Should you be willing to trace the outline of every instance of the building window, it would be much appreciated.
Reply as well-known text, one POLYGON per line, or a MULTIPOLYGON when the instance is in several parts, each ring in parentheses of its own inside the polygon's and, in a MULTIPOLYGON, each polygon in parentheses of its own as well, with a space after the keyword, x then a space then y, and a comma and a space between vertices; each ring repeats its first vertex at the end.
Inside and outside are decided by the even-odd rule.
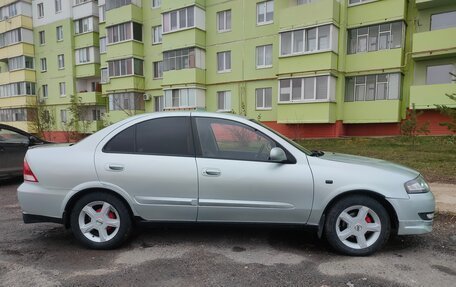
POLYGON ((263 45, 265 46, 260 46, 256 47, 256 67, 259 68, 263 68, 272 67, 272 45, 263 45))
POLYGON ((48 85, 46 84, 47 85, 42 85, 42 96, 43 98, 47 98, 48 96, 48 85))
POLYGON ((15 82, 17 83, 13 83, 2 85, 0 87, 0 98, 4 98, 9 97, 24 95, 35 95, 35 83, 27 82, 15 82))
POLYGON ((193 68, 198 68, 205 69, 205 51, 201 49, 197 48, 186 48, 184 49, 175 50, 163 52, 163 71, 177 70, 193 68))
POLYGON ((134 22, 123 23, 118 25, 107 27, 108 43, 110 44, 125 41, 134 39, 132 40, 142 41, 142 25, 138 23, 134 22))
POLYGON ((77 49, 75 50, 76 64, 83 64, 91 62, 91 51, 90 47, 86 47, 86 48, 77 49))
POLYGON ((217 13, 217 28, 218 32, 226 32, 231 31, 231 10, 224 10, 226 11, 221 11, 217 13))
POLYGON ((154 79, 158 79, 163 77, 163 61, 153 62, 154 79))
POLYGON ((58 26, 57 28, 56 26, 56 37, 57 41, 63 41, 63 28, 62 26, 58 26))
POLYGON ((169 12, 163 14, 163 32, 165 33, 187 28, 195 27, 195 7, 193 6, 192 6, 169 12))
POLYGON ((106 37, 102 37, 98 40, 100 40, 100 53, 106 53, 107 45, 107 41, 106 37))
POLYGON ((430 30, 434 30, 445 29, 449 28, 456 27, 456 11, 452 11, 450 12, 439 13, 437 14, 431 15, 431 23, 430 30))
POLYGON ((101 83, 107 83, 109 82, 108 69, 106 68, 102 68, 101 71, 101 83))
POLYGON ((444 65, 440 65, 428 66, 426 70, 426 85, 443 84, 451 84, 454 80, 454 76, 456 73, 456 65, 450 64, 446 64, 444 65))
POLYGON ((62 10, 62 0, 55 0, 55 13, 60 13, 62 10))
POLYGON ((403 45, 403 29, 404 25, 403 22, 393 22, 389 23, 357 28, 348 30, 348 54, 352 54, 397 48, 401 48, 403 45))
POLYGON ((222 112, 226 112, 231 111, 231 91, 220 91, 218 92, 217 93, 217 111, 222 112))
POLYGON ((33 44, 33 33, 31 30, 22 28, 18 28, 6 32, 1 34, 0 35, 0 48, 22 42, 33 44))
POLYGON ((60 82, 59 85, 60 96, 62 96, 62 97, 66 95, 66 83, 64 82, 60 82))
POLYGON ((6 6, 0 7, 0 21, 2 21, 8 18, 14 17, 14 16, 18 15, 18 8, 19 8, 22 15, 32 17, 31 10, 31 6, 29 3, 21 2, 16 2, 6 6), (23 11, 26 10, 22 7, 26 7, 28 11, 23 11))
POLYGON ((152 44, 157 44, 162 43, 162 27, 161 25, 159 26, 152 27, 152 34, 153 32, 152 39, 153 39, 152 44))
POLYGON ((45 58, 41 58, 40 60, 41 68, 41 72, 43 72, 47 71, 47 59, 45 58))
POLYGON ((153 0, 151 1, 152 7, 153 8, 159 8, 161 5, 162 0, 153 0))
POLYGON ((284 79, 279 81, 279 102, 285 103, 286 102, 302 102, 325 101, 334 100, 335 84, 335 78, 331 76, 319 76, 315 77, 295 78, 288 79, 284 79))
POLYGON ((257 89, 256 90, 256 109, 259 110, 267 110, 272 109, 272 88, 259 88, 257 89))
POLYGON ((64 55, 63 54, 59 54, 61 55, 58 55, 58 69, 64 69, 65 67, 64 55))
POLYGON ((67 123, 67 110, 63 109, 61 110, 60 111, 60 118, 62 123, 67 123))
POLYGON ((217 71, 220 72, 227 72, 231 71, 231 51, 226 51, 222 52, 218 52, 217 55, 217 71))
MULTIPOLYGON (((134 3, 138 2, 137 1, 127 0, 107 0, 106 3, 106 9, 107 11, 110 10, 124 6, 134 3)), ((140 0, 139 2, 141 2, 140 0)))
POLYGON ((396 100, 400 99, 400 84, 401 78, 399 73, 395 73, 393 74, 383 74, 349 77, 346 78, 346 85, 345 102, 362 101, 387 100, 396 100))
POLYGON ((376 0, 349 0, 349 5, 353 5, 358 4, 371 2, 376 0))
POLYGON ((131 75, 138 75, 142 76, 143 74, 143 60, 138 59, 134 58, 130 58, 126 59, 123 59, 119 60, 109 61, 108 64, 109 77, 113 77, 131 75))
POLYGON ((93 17, 86 17, 88 18, 79 19, 74 21, 74 24, 75 34, 79 34, 93 31, 93 27, 94 25, 93 21, 93 17))
POLYGON ((46 41, 45 38, 45 31, 39 31, 39 41, 40 45, 44 45, 46 41))
POLYGON ((320 0, 296 0, 296 4, 299 5, 314 3, 320 0))
POLYGON ((267 1, 263 2, 257 3, 257 24, 260 25, 268 24, 273 22, 274 8, 274 1, 267 1))
POLYGON ((99 5, 99 22, 105 22, 106 20, 106 7, 105 5, 101 5, 100 7, 99 5))
POLYGON ((37 6, 38 18, 43 18, 44 16, 44 4, 42 3, 38 3, 37 6))
POLYGON ((111 94, 108 96, 109 100, 109 109, 112 111, 121 110, 119 111, 132 110, 145 110, 145 105, 144 98, 142 93, 135 93, 129 92, 131 93, 121 93, 111 94))
POLYGON ((0 109, 0 121, 3 122, 27 121, 33 121, 34 119, 33 115, 35 115, 35 111, 30 109, 20 108, 14 108, 10 109, 0 109))
POLYGON ((164 107, 164 97, 162 96, 158 96, 154 98, 154 110, 155 112, 159 112, 163 111, 164 107))
POLYGON ((19 56, 17 57, 9 58, 8 61, 8 71, 11 71, 25 69, 34 69, 34 59, 33 57, 23 56, 19 56))
POLYGON ((281 41, 281 55, 284 56, 315 52, 331 50, 332 43, 334 40, 337 44, 337 39, 332 39, 331 35, 337 34, 337 28, 332 25, 325 25, 323 26, 315 27, 307 29, 303 29, 280 33, 281 41))
POLYGON ((198 89, 191 88, 189 89, 182 89, 164 90, 164 109, 181 108, 197 108, 197 99, 198 89))

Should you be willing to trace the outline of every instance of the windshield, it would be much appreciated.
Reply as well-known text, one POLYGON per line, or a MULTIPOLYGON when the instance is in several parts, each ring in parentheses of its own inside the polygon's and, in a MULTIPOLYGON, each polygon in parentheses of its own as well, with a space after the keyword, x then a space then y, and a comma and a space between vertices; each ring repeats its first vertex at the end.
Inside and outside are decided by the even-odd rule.
POLYGON ((254 119, 251 119, 249 120, 267 129, 277 135, 284 140, 304 153, 309 156, 313 154, 311 151, 305 148, 288 138, 276 131, 258 121, 254 119))

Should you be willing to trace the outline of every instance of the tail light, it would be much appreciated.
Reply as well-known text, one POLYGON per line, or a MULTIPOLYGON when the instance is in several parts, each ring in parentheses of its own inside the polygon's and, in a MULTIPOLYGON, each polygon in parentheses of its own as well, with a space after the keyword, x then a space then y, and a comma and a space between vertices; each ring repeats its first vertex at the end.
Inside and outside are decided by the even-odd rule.
POLYGON ((29 165, 26 160, 24 160, 23 169, 23 173, 24 181, 34 182, 38 182, 38 181, 36 177, 32 171, 29 165))

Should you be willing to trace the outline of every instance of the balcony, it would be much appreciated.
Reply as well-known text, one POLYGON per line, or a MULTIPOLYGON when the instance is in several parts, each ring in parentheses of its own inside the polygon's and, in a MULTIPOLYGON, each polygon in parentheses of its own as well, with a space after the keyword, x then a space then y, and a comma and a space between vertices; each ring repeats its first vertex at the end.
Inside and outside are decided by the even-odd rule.
POLYGON ((115 77, 111 77, 109 83, 103 85, 103 92, 104 94, 111 93, 115 91, 117 92, 126 91, 124 92, 133 91, 137 91, 142 92, 144 89, 144 84, 145 80, 143 76, 138 76, 128 75, 130 76, 115 77))
POLYGON ((456 108, 455 102, 448 98, 445 94, 452 94, 456 93, 456 84, 440 84, 438 85, 416 85, 410 87, 410 105, 415 104, 415 109, 436 109, 435 105, 445 105, 454 108, 456 108))
POLYGON ((107 61, 117 59, 128 58, 134 56, 142 58, 144 57, 144 43, 132 40, 131 40, 129 41, 122 42, 118 43, 110 44, 107 46, 107 61))
POLYGON ((205 70, 196 68, 186 69, 168 71, 163 74, 162 86, 182 85, 187 84, 198 84, 205 85, 205 74, 206 76, 205 70))
POLYGON ((408 1, 404 0, 385 0, 379 1, 369 2, 364 4, 352 6, 348 7, 348 20, 347 24, 348 28, 349 28, 371 24, 377 22, 387 22, 404 19, 406 18, 407 4, 408 1))
POLYGON ((338 55, 331 51, 327 51, 329 52, 324 52, 291 56, 279 57, 279 75, 287 74, 302 73, 317 71, 328 70, 337 70, 338 55))
POLYGON ((401 120, 400 110, 401 106, 401 100, 381 100, 377 101, 351 102, 343 102, 343 122, 346 123, 395 123, 401 120))
POLYGON ((76 35, 75 34, 74 41, 74 49, 85 48, 83 47, 99 46, 99 36, 98 32, 89 32, 91 33, 87 33, 76 35))
POLYGON ((172 1, 162 1, 162 5, 161 6, 162 12, 165 12, 175 10, 184 7, 189 6, 193 4, 196 4, 202 7, 204 7, 206 5, 205 0, 174 0, 172 1))
POLYGON ((454 0, 416 0, 416 7, 419 9, 424 9, 433 8, 446 5, 453 4, 454 4, 454 0))
POLYGON ((3 85, 8 83, 23 82, 36 82, 35 70, 18 70, 16 71, 15 71, 0 73, 0 85, 3 85))
POLYGON ((367 52, 354 54, 350 54, 346 56, 346 73, 361 71, 373 70, 394 69, 394 68, 399 69, 402 65, 402 59, 403 53, 402 49, 398 48, 399 49, 394 49, 384 50, 372 52, 367 52))
POLYGON ((206 32, 196 28, 192 28, 188 29, 165 34, 163 34, 162 51, 165 51, 177 49, 189 47, 193 47, 197 46, 204 47, 206 46, 206 32))
POLYGON ((339 19, 340 1, 334 0, 320 0, 313 3, 306 4, 300 5, 293 5, 284 9, 280 11, 279 21, 279 26, 281 30, 290 30, 294 29, 322 23, 328 23, 332 22, 339 23, 339 19))
POLYGON ((5 108, 11 108, 26 107, 35 106, 36 104, 36 96, 27 95, 25 96, 16 96, 12 97, 0 98, 0 107, 5 108))
POLYGON ((118 8, 107 11, 106 12, 106 27, 126 22, 134 21, 140 23, 144 22, 143 21, 143 17, 142 8, 137 6, 133 4, 129 4, 131 5, 126 5, 118 8))
POLYGON ((95 77, 100 77, 100 64, 98 63, 91 63, 87 64, 77 65, 75 68, 76 73, 75 71, 76 78, 95 77))
POLYGON ((452 56, 456 55, 456 28, 451 28, 447 29, 444 29, 425 32, 417 33, 413 35, 413 40, 412 57, 416 59, 424 59, 443 55, 448 56, 452 56))
POLYGON ((330 102, 318 102, 316 103, 302 103, 278 104, 277 109, 277 122, 284 124, 316 123, 335 123, 336 119, 336 103, 330 102))
POLYGON ((88 2, 73 6, 73 17, 75 20, 87 17, 94 16, 98 17, 98 4, 94 1, 90 1, 92 2, 88 2))
POLYGON ((31 30, 33 29, 32 18, 26 16, 18 15, 13 17, 6 20, 0 22, 0 33, 3 33, 14 29, 23 27, 31 30))
POLYGON ((32 44, 24 43, 19 43, 17 44, 0 48, 0 59, 4 59, 11 58, 24 55, 34 55, 35 52, 34 47, 32 44))
POLYGON ((102 93, 100 92, 79 92, 75 95, 81 99, 81 103, 85 105, 88 104, 92 105, 99 104, 105 104, 106 99, 102 97, 102 93))

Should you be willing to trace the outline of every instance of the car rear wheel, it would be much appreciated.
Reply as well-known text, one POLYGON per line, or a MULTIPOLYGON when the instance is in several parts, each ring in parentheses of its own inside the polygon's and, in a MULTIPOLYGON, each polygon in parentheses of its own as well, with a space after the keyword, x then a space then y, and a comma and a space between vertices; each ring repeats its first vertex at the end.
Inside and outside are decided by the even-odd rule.
POLYGON ((357 195, 344 198, 334 204, 326 215, 325 234, 330 245, 337 251, 347 255, 358 256, 364 256, 369 255, 377 251, 387 242, 391 230, 390 219, 386 210, 379 202, 372 198, 364 196, 357 195))
POLYGON ((71 228, 77 240, 87 247, 94 249, 111 249, 120 246, 130 235, 132 227, 131 217, 127 208, 123 202, 113 195, 100 192, 85 195, 78 200, 71 212, 71 228))

